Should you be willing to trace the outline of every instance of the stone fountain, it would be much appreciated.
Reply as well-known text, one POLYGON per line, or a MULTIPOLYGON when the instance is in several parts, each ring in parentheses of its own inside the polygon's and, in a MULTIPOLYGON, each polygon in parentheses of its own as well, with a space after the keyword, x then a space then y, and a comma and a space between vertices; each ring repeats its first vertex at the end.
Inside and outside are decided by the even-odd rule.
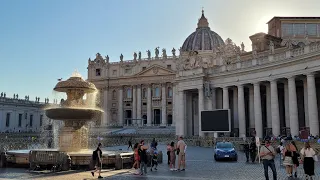
POLYGON ((61 102, 59 106, 53 107, 49 107, 45 109, 46 115, 49 118, 55 120, 60 120, 64 121, 64 127, 62 127, 59 133, 59 151, 74 152, 79 151, 84 149, 88 149, 88 129, 85 125, 90 121, 97 115, 103 112, 101 109, 94 107, 95 103, 89 102, 93 100, 88 97, 93 97, 89 95, 97 92, 95 85, 82 79, 81 75, 79 73, 75 72, 70 78, 65 81, 61 81, 55 86, 54 91, 67 93, 67 99, 61 102), (85 101, 83 98, 86 93, 87 98, 85 101))
MULTIPOLYGON (((59 81, 55 86, 54 91, 66 93, 67 97, 66 100, 62 100, 59 105, 53 105, 45 108, 46 116, 51 119, 64 121, 64 125, 59 132, 59 144, 58 149, 43 149, 21 150, 12 150, 6 152, 6 158, 0 158, 1 161, 5 160, 12 164, 19 164, 30 165, 30 169, 37 169, 37 167, 51 165, 54 167, 60 167, 61 170, 67 170, 74 166, 78 167, 83 165, 87 166, 90 162, 93 150, 89 148, 88 142, 89 138, 89 131, 86 125, 89 121, 92 121, 95 116, 104 112, 95 106, 95 98, 92 98, 97 91, 95 85, 84 80, 79 73, 75 72, 70 78, 65 81, 59 81), (86 94, 87 98, 83 99, 86 94)), ((112 164, 115 165, 116 169, 121 169, 125 163, 133 163, 133 152, 107 151, 103 150, 103 165, 108 165, 112 164)))

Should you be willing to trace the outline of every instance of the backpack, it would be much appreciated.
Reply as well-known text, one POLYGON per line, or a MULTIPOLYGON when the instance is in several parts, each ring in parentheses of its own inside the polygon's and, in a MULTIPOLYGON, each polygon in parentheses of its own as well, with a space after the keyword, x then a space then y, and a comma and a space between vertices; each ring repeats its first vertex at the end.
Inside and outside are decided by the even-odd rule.
POLYGON ((281 152, 280 147, 277 147, 276 150, 276 151, 279 155, 281 152))
POLYGON ((93 150, 92 159, 95 160, 98 158, 98 153, 96 149, 94 152, 93 150))

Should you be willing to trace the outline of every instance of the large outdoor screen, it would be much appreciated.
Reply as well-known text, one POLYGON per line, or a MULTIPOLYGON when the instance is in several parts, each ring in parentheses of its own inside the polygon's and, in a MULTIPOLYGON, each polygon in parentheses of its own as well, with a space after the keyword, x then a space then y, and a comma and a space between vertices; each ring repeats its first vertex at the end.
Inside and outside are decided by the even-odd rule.
POLYGON ((201 114, 201 130, 205 132, 230 132, 231 127, 230 120, 230 110, 223 109, 219 110, 209 111, 202 111, 201 114))

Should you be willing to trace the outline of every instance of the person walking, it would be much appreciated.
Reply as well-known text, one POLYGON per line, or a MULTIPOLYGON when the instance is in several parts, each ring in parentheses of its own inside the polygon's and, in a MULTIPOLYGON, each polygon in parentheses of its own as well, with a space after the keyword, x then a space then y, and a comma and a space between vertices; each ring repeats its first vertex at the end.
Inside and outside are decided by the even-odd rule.
POLYGON ((291 141, 290 146, 290 147, 293 152, 293 158, 292 156, 293 164, 293 173, 295 178, 297 178, 298 174, 297 176, 297 167, 298 167, 300 163, 299 162, 300 152, 299 154, 298 149, 294 141, 291 141))
POLYGON ((168 142, 167 147, 167 155, 168 161, 168 165, 170 165, 170 144, 168 142))
POLYGON ((260 152, 260 156, 263 162, 264 172, 264 173, 266 180, 269 180, 268 169, 268 167, 270 167, 272 171, 273 175, 273 180, 277 180, 277 174, 274 159, 276 155, 276 153, 274 149, 270 144, 270 142, 271 141, 267 140, 265 141, 265 145, 261 147, 260 152))
POLYGON ((136 169, 138 171, 136 172, 134 173, 136 174, 140 174, 139 170, 140 164, 140 158, 139 153, 138 151, 140 147, 139 143, 136 143, 134 146, 134 163, 132 169, 136 169))
POLYGON ((175 164, 176 160, 176 156, 175 151, 176 153, 176 148, 174 142, 171 142, 169 149, 170 155, 170 169, 171 171, 175 171, 176 169, 175 164))
POLYGON ((287 144, 286 144, 283 154, 284 158, 283 165, 285 165, 286 169, 287 176, 290 178, 294 177, 292 176, 293 164, 293 160, 294 152, 292 151, 290 143, 289 143, 287 144))
POLYGON ((282 163, 283 157, 282 153, 283 154, 284 147, 282 142, 280 142, 279 146, 277 148, 277 153, 279 153, 280 162, 279 160, 280 164, 280 165, 284 165, 282 163))
POLYGON ((140 143, 139 153, 140 159, 140 175, 148 174, 147 173, 147 165, 148 161, 147 152, 146 152, 149 148, 148 146, 144 144, 144 140, 143 139, 140 143))
POLYGON ((154 170, 158 171, 157 170, 158 162, 158 154, 157 150, 155 150, 151 158, 151 167, 150 171, 153 171, 153 167, 155 166, 154 170))
POLYGON ((254 163, 256 159, 257 152, 257 148, 255 140, 255 138, 253 137, 250 144, 249 148, 250 152, 250 156, 252 163, 254 163))
POLYGON ((304 148, 302 148, 300 152, 301 156, 301 160, 303 161, 303 167, 306 178, 307 180, 309 176, 311 180, 312 180, 312 176, 316 175, 315 174, 314 172, 315 164, 314 158, 316 154, 314 150, 311 147, 309 142, 306 142, 304 148))
POLYGON ((246 140, 244 144, 244 150, 246 158, 246 162, 249 162, 250 148, 250 144, 248 140, 246 140))
POLYGON ((94 176, 94 174, 97 170, 98 172, 98 177, 99 179, 104 177, 101 177, 101 173, 102 159, 102 151, 101 149, 102 145, 103 144, 99 143, 97 149, 94 151, 93 152, 91 163, 92 167, 94 167, 93 169, 95 170, 91 171, 92 176, 94 176))
POLYGON ((133 150, 132 143, 132 138, 130 138, 128 142, 128 151, 130 147, 131 150, 132 148, 133 150))
POLYGON ((185 161, 185 152, 186 144, 183 140, 183 139, 182 135, 180 138, 179 136, 179 140, 177 144, 177 148, 175 149, 177 149, 178 161, 178 171, 185 171, 186 164, 185 161), (180 169, 181 167, 182 165, 182 169, 180 169))

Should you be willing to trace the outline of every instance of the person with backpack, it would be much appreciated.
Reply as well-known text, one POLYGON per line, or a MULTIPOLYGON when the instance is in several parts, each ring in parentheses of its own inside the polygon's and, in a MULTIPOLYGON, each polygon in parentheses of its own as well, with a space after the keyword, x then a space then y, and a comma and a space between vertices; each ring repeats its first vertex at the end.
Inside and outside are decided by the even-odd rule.
POLYGON ((260 152, 260 156, 262 160, 264 169, 264 173, 266 180, 269 180, 268 169, 268 167, 270 167, 272 171, 273 175, 273 180, 277 180, 277 174, 274 159, 276 155, 276 153, 274 149, 271 145, 269 140, 266 140, 265 143, 265 145, 261 147, 260 152))
POLYGON ((140 147, 138 152, 140 157, 140 175, 147 174, 147 164, 148 162, 147 151, 149 148, 148 146, 144 144, 144 140, 143 139, 140 143, 140 147))
POLYGON ((97 170, 98 172, 98 178, 104 178, 101 175, 102 158, 102 151, 101 149, 102 145, 103 144, 99 143, 97 149, 94 151, 93 152, 91 163, 92 166, 94 170, 92 171, 91 172, 92 176, 94 176, 94 174, 97 170))

